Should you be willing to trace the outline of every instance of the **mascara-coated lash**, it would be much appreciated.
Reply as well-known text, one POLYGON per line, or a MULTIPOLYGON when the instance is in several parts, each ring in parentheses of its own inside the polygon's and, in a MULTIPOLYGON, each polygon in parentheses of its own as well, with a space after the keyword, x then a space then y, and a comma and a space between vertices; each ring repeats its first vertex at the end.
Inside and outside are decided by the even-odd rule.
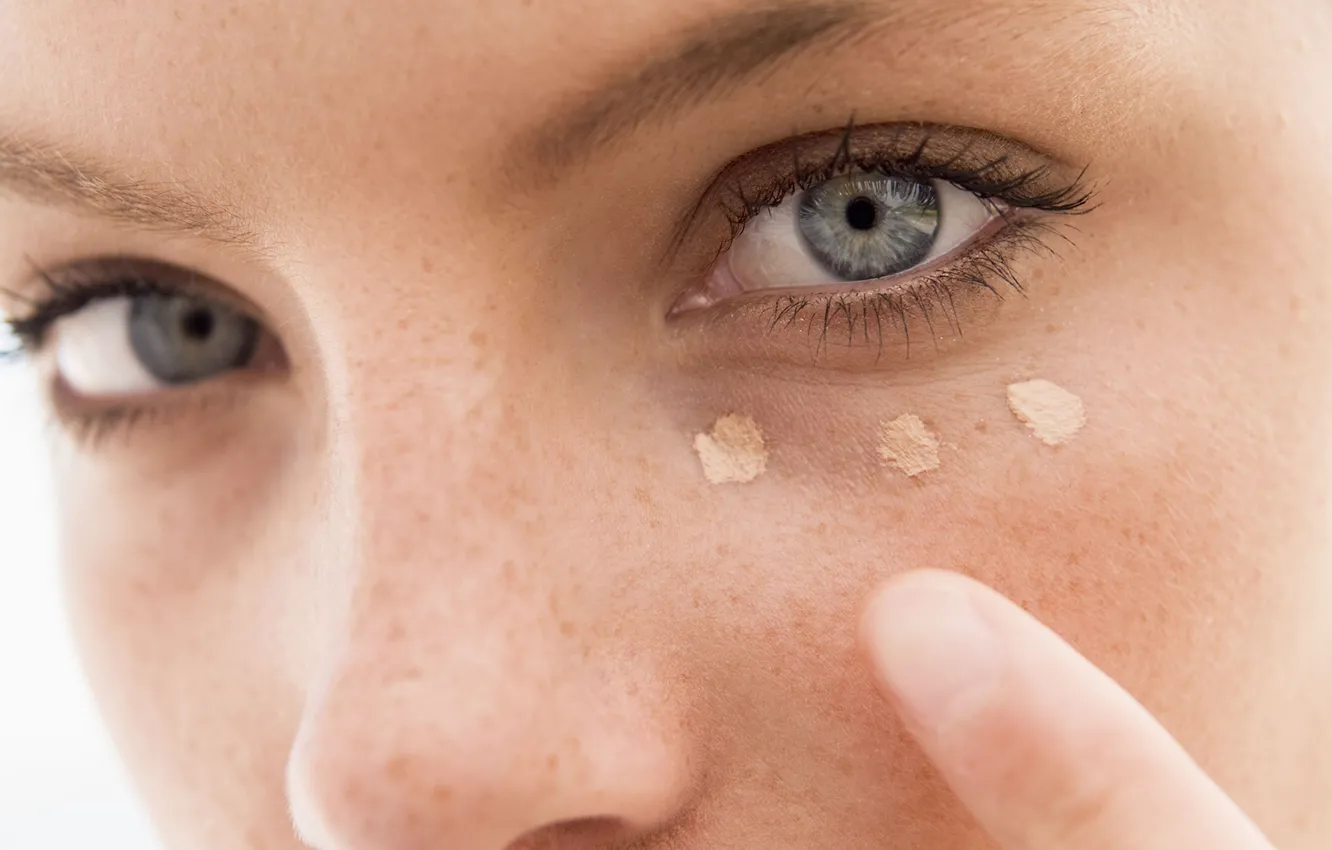
POLYGON ((798 137, 747 154, 726 167, 713 182, 685 231, 690 236, 701 228, 715 233, 717 248, 702 279, 707 281, 753 217, 842 174, 860 172, 916 181, 947 181, 993 207, 994 221, 948 253, 886 277, 846 281, 811 280, 809 287, 759 286, 712 304, 681 310, 691 293, 678 300, 667 316, 699 351, 785 359, 796 346, 777 338, 797 332, 816 365, 827 365, 829 351, 871 350, 873 363, 860 356, 852 359, 859 365, 876 365, 883 359, 889 334, 899 335, 894 350, 910 359, 922 342, 936 348, 944 341, 961 341, 965 324, 988 320, 1008 292, 1026 293, 1015 260, 1024 255, 1060 256, 1049 243, 1056 239, 1072 244, 1058 219, 1091 211, 1093 190, 1084 183, 1086 169, 1069 166, 1016 142, 982 131, 919 124, 856 128, 849 124, 839 132, 798 137), (754 341, 758 336, 773 338, 761 345, 754 341))
POLYGON ((982 130, 925 123, 903 123, 887 125, 856 125, 850 121, 839 130, 805 134, 762 147, 731 161, 718 172, 693 208, 677 225, 672 243, 673 251, 720 216, 725 232, 711 255, 711 262, 724 253, 752 216, 820 183, 853 170, 921 181, 944 180, 981 197, 1000 201, 1006 208, 1062 214, 1081 214, 1091 211, 1094 189, 1085 183, 1087 168, 1071 166, 1019 142, 982 130))

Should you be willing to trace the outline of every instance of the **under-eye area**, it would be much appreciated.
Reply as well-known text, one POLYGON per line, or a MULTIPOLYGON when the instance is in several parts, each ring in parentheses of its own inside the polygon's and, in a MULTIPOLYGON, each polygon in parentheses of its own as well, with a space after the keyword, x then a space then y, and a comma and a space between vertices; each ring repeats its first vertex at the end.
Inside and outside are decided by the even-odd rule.
POLYGON ((1074 243, 1064 221, 1091 209, 1092 189, 1084 170, 1008 139, 978 130, 918 124, 857 127, 850 124, 840 130, 798 137, 760 149, 733 162, 720 173, 681 230, 676 245, 715 244, 695 282, 671 304, 667 324, 699 346, 738 349, 762 358, 792 357, 825 365, 871 365, 916 357, 950 346, 993 317, 1006 299, 1024 294, 1023 272, 1033 264, 1056 262, 1074 243))

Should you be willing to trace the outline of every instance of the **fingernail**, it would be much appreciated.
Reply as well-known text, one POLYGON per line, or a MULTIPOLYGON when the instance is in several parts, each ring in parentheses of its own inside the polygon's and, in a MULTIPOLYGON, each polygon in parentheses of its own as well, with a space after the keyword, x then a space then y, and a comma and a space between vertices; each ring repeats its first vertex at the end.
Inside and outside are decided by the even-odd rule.
POLYGON ((1004 661, 997 636, 981 616, 965 590, 924 579, 911 579, 888 586, 871 604, 866 616, 867 644, 881 676, 913 723, 926 728, 938 728, 953 724, 978 710, 988 699, 1002 675, 1004 661))

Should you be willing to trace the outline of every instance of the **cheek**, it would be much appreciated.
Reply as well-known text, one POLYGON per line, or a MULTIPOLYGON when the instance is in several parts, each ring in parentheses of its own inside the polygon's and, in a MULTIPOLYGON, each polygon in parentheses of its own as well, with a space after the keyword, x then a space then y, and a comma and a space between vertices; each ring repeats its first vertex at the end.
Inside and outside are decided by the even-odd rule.
MULTIPOLYGON (((926 566, 967 572, 1018 601, 1142 700, 1217 777, 1262 804, 1263 785, 1244 764, 1307 761, 1296 733, 1273 735, 1272 725, 1290 703, 1313 706, 1326 699, 1293 674, 1308 661, 1309 595, 1325 588, 1328 433, 1332 426, 1316 330, 1292 328, 1285 305, 1237 304, 1224 290, 1236 282, 1214 274, 1215 298, 1187 298, 1188 287, 1172 287, 1168 261, 1147 254, 1153 275, 1126 273, 1124 289, 1063 286, 1063 307, 1097 317, 1073 330, 1053 324, 1009 338, 1013 349, 998 368, 983 354, 960 356, 927 379, 896 376, 835 386, 750 376, 729 386, 715 377, 682 396, 701 400, 687 426, 704 430, 711 415, 740 411, 765 427, 769 470, 752 484, 704 488, 701 497, 725 546, 715 579, 737 604, 730 620, 751 656, 733 658, 734 672, 776 705, 794 687, 785 715, 756 713, 748 720, 758 739, 780 740, 803 729, 791 746, 828 748, 814 763, 833 764, 856 752, 848 767, 867 781, 883 782, 882 756, 907 766, 915 756, 874 696, 851 638, 863 596, 872 585, 896 572, 926 566), (1006 384, 1036 376, 1076 391, 1086 405, 1088 424, 1070 443, 1056 448, 1040 444, 1008 409, 1006 384), (910 478, 878 458, 880 424, 915 413, 940 438, 939 469, 910 478)), ((914 786, 898 788, 900 800, 917 793, 914 786)))
POLYGON ((68 604, 80 654, 112 735, 171 845, 281 846, 288 838, 281 783, 283 760, 301 704, 296 682, 302 637, 314 631, 304 622, 317 598, 300 591, 304 567, 317 561, 308 544, 291 533, 302 526, 301 507, 317 503, 291 474, 291 435, 279 428, 203 428, 171 444, 182 453, 181 463, 159 455, 155 464, 122 464, 74 455, 60 459, 62 544, 68 604))

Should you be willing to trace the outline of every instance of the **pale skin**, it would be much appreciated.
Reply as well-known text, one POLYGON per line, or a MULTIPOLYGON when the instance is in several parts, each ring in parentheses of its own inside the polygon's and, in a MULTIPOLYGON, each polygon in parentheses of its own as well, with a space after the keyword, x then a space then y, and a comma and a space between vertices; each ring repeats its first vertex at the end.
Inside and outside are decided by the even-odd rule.
MULTIPOLYGON (((913 850, 1329 847, 1332 843, 1332 381, 1332 281, 1325 251, 1332 228, 1332 6, 1324 0, 966 0, 767 6, 741 0, 593 0, 234 2, 0 0, 0 288, 11 319, 133 257, 135 280, 174 275, 261 330, 243 362, 199 380, 148 387, 117 323, 141 290, 79 305, 31 343, 29 363, 58 416, 51 434, 71 621, 110 729, 168 849, 892 848, 913 850), (861 160, 879 144, 898 171, 922 122, 958 168, 987 151, 990 170, 1039 173, 1038 186, 988 218, 932 265, 845 291, 925 292, 894 313, 708 288, 720 268, 800 285, 813 267, 786 260, 774 202, 732 242, 728 216, 800 162, 861 160), (752 418, 767 439, 765 471, 750 482, 709 484, 693 451, 694 436, 736 412, 752 418), (1050 224, 1049 247, 1003 257, 1020 286, 909 287, 1026 221, 1050 224), (1006 386, 1048 379, 1082 398, 1088 422, 1066 446, 1045 446, 1007 409, 1006 386), (909 478, 879 456, 881 425, 909 413, 940 439, 940 467, 909 478), (1074 212, 1028 201, 1075 181, 1093 196, 1074 212)), ((967 187, 940 205, 944 219, 981 193, 967 187)))

